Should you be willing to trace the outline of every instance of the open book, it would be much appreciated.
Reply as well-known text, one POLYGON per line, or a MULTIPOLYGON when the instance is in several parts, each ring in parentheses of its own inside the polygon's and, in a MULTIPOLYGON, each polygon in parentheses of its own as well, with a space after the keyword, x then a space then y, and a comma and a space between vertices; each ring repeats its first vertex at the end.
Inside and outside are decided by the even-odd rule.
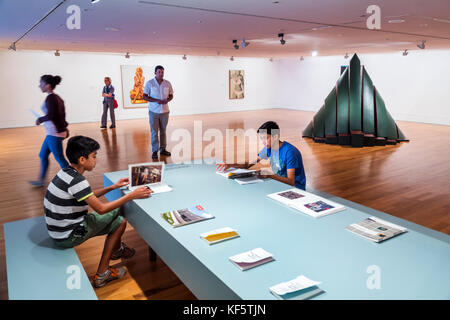
POLYGON ((287 282, 283 282, 269 288, 270 292, 277 298, 281 300, 304 300, 310 298, 319 294, 324 291, 317 286, 321 282, 314 281, 308 278, 303 275, 301 275, 296 278, 287 282))
POLYGON ((229 227, 226 227, 214 230, 200 234, 200 237, 204 240, 209 244, 214 244, 220 242, 238 237, 239 237, 239 235, 236 230, 233 229, 229 227))
POLYGON ((378 243, 379 242, 386 240, 407 231, 407 229, 403 227, 388 222, 373 216, 368 218, 358 223, 352 224, 346 227, 346 229, 365 238, 378 243))
POLYGON ((280 192, 269 194, 268 197, 284 204, 290 207, 315 218, 316 218, 335 213, 344 210, 346 207, 340 204, 302 190, 294 188, 280 192))
POLYGON ((229 260, 243 271, 247 270, 254 267, 261 265, 274 260, 273 255, 261 248, 257 248, 231 257, 230 256, 229 260))
POLYGON ((200 205, 195 206, 195 207, 176 210, 164 213, 161 214, 162 218, 168 222, 172 227, 177 227, 197 222, 214 218, 214 216, 206 212, 206 210, 200 205))

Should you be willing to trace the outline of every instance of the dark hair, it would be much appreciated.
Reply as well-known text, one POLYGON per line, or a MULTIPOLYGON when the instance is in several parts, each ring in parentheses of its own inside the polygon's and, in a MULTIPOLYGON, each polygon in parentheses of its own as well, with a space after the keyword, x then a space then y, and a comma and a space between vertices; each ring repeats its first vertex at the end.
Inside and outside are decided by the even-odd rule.
POLYGON ((155 68, 155 72, 156 74, 157 70, 161 69, 164 70, 164 67, 160 65, 157 65, 155 68))
POLYGON ((98 142, 91 138, 83 136, 75 136, 70 138, 67 144, 66 151, 66 155, 70 162, 70 163, 77 164, 80 157, 88 158, 89 154, 101 148, 98 142))
POLYGON ((45 82, 46 84, 50 84, 51 88, 53 89, 60 83, 62 79, 60 76, 44 75, 42 76, 41 76, 40 80, 45 82))
POLYGON ((276 130, 278 131, 273 133, 279 133, 279 127, 277 123, 273 121, 268 121, 261 125, 257 131, 257 133, 262 133, 261 131, 265 130, 266 133, 270 135, 271 133, 272 135, 272 130, 276 130))

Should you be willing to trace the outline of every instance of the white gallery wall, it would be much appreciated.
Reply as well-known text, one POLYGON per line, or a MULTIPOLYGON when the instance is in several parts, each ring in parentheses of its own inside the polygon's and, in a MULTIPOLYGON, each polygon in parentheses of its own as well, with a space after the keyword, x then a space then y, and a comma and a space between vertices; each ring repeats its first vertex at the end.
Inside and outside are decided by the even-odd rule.
MULTIPOLYGON (((110 76, 116 89, 116 97, 120 105, 116 112, 116 119, 147 118, 147 108, 131 109, 122 109, 121 65, 144 65, 152 68, 159 63, 165 67, 165 76, 173 85, 175 99, 170 103, 171 115, 208 113, 273 108, 287 108, 314 111, 318 110, 339 77, 340 67, 350 61, 342 56, 326 57, 306 57, 304 61, 297 59, 276 59, 272 62, 261 58, 237 58, 233 62, 227 57, 189 57, 182 61, 181 56, 159 55, 132 56, 128 59, 118 54, 75 53, 61 52, 61 57, 54 57, 53 52, 33 51, 19 51, 15 52, 3 50, 0 54, 0 128, 31 126, 35 123, 29 108, 38 111, 45 97, 38 87, 40 76, 44 74, 60 75, 63 79, 56 91, 65 100, 67 111, 67 121, 71 123, 99 121, 102 111, 102 99, 101 94, 104 76, 110 76), (245 99, 228 100, 228 73, 230 69, 245 69, 245 99)), ((405 57, 400 53, 360 55, 361 62, 366 68, 374 84, 378 89, 394 119, 450 125, 450 83, 448 79, 450 72, 450 51, 415 50, 405 57)))
POLYGON ((268 59, 243 58, 230 61, 229 57, 189 57, 184 61, 181 56, 161 55, 131 56, 128 60, 122 55, 113 54, 73 53, 61 52, 61 56, 55 57, 53 52, 23 51, 0 51, 0 128, 29 126, 34 125, 35 119, 29 108, 40 111, 40 107, 46 96, 38 87, 40 77, 44 74, 61 75, 62 82, 55 90, 65 101, 67 122, 72 123, 100 121, 102 110, 102 90, 105 76, 111 77, 119 105, 116 111, 116 120, 148 117, 147 108, 123 109, 120 65, 141 65, 153 68, 160 63, 165 69, 165 78, 171 82, 174 90, 174 99, 170 104, 171 114, 176 115, 206 113, 271 108, 275 106, 276 93, 271 82, 264 80, 274 78, 276 70, 268 59), (245 99, 229 100, 228 73, 230 69, 245 69, 245 99))
MULTIPOLYGON (((410 52, 407 56, 403 56, 401 52, 385 54, 358 54, 362 65, 364 65, 375 86, 384 100, 389 111, 395 120, 411 121, 450 125, 450 51, 430 50, 416 50, 410 52)), ((283 108, 316 111, 322 106, 326 97, 335 85, 340 75, 340 66, 349 64, 351 56, 347 59, 343 56, 317 57, 307 57, 303 62, 298 59, 284 59, 275 62, 278 68, 278 76, 281 80, 279 106, 283 108)))

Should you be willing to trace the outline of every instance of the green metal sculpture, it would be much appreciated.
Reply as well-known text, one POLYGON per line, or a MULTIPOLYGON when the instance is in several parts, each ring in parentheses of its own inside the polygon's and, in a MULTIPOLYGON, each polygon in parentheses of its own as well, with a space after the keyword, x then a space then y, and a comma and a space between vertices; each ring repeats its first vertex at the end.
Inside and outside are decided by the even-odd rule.
POLYGON ((331 144, 350 145, 356 147, 392 144, 402 141, 408 141, 400 130, 387 110, 384 102, 371 80, 364 67, 360 65, 360 61, 356 54, 352 58, 349 65, 342 73, 335 86, 326 98, 324 104, 315 115, 313 119, 304 130, 302 136, 313 138, 315 142, 331 144))

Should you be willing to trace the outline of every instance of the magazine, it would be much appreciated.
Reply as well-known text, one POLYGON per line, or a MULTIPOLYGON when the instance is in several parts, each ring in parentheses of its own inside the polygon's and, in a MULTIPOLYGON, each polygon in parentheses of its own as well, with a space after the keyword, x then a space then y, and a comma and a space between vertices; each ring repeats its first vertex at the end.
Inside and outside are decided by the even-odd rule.
POLYGON ((335 213, 340 211, 345 210, 346 207, 342 205, 332 201, 302 190, 296 188, 270 194, 269 193, 268 197, 284 204, 290 207, 315 218, 316 218, 335 213))
POLYGON ((204 240, 209 244, 213 244, 238 237, 239 237, 239 235, 236 230, 233 229, 228 227, 224 227, 224 228, 217 229, 212 231, 200 234, 200 237, 204 240))
POLYGON ((373 216, 368 218, 358 223, 352 224, 346 227, 346 229, 365 238, 378 243, 396 236, 407 231, 407 229, 403 227, 388 222, 373 216))
POLYGON ((304 300, 312 297, 324 292, 324 291, 317 286, 321 282, 314 281, 308 278, 303 275, 301 275, 296 278, 287 282, 283 282, 269 288, 270 292, 278 299, 283 300, 304 300))
POLYGON ((244 178, 256 176, 258 174, 259 170, 252 170, 239 168, 237 169, 232 167, 222 172, 223 171, 216 171, 216 173, 228 179, 231 179, 244 178))
POLYGON ((177 227, 197 222, 214 218, 214 216, 208 213, 200 204, 196 206, 191 208, 186 208, 163 213, 161 214, 162 218, 166 221, 173 227, 177 227))

